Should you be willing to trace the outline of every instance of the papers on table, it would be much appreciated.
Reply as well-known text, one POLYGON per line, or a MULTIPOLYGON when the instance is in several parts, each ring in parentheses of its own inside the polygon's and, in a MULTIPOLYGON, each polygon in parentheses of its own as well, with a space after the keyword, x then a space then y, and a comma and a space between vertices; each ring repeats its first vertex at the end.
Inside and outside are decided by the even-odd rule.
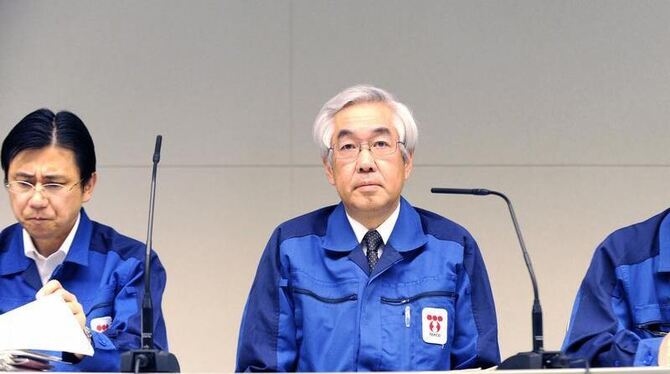
POLYGON ((49 295, 15 309, 0 316, 0 351, 15 350, 21 350, 25 349, 64 352, 92 356, 94 352, 90 342, 76 319, 60 295, 49 295))

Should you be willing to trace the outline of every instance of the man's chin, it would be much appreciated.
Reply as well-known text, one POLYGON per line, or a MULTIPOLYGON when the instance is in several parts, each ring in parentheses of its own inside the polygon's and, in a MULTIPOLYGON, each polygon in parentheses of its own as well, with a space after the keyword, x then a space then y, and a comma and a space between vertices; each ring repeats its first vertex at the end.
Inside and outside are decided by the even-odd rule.
POLYGON ((392 205, 387 201, 376 196, 372 196, 367 198, 362 199, 358 199, 351 204, 351 207, 356 210, 363 213, 373 213, 385 210, 388 206, 392 205))
POLYGON ((50 236, 53 231, 53 227, 49 221, 43 220, 45 221, 29 221, 22 224, 23 227, 33 239, 43 239, 50 236))

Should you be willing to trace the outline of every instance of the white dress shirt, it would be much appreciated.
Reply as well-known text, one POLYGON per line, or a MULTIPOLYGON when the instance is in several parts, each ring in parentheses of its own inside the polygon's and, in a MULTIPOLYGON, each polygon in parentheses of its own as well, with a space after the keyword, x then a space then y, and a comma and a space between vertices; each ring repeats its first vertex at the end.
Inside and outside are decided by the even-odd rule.
MULTIPOLYGON (((397 207, 394 211, 383 223, 376 228, 382 239, 384 245, 387 243, 399 216, 400 204, 397 207)), ((365 235, 369 230, 362 224, 353 218, 346 212, 346 215, 352 228, 359 243, 361 243, 365 235)), ((365 255, 367 256, 367 246, 363 245, 361 247, 365 255)), ((378 251, 378 256, 380 259, 383 252, 383 246, 378 251)))
POLYGON ((63 262, 70 248, 77 230, 80 220, 80 215, 79 215, 72 229, 58 250, 49 256, 47 257, 42 256, 37 250, 30 236, 27 231, 23 228, 23 236, 24 252, 26 256, 34 260, 38 270, 43 285, 47 283, 56 267, 63 262))

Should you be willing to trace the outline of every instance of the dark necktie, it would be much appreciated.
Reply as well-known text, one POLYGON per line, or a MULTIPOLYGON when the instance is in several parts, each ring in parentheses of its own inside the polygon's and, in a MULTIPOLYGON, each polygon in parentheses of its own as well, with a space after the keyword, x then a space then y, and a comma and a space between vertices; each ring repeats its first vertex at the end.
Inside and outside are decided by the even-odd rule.
POLYGON ((382 239, 379 233, 375 230, 370 230, 364 235, 363 242, 367 248, 367 258, 370 272, 371 274, 379 259, 378 252, 379 248, 383 245, 382 239))

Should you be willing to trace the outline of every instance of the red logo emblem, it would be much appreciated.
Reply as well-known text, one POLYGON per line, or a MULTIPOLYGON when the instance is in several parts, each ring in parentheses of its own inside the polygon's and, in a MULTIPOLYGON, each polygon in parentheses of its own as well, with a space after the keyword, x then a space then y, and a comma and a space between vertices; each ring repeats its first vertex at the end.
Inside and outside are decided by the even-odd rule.
POLYGON ((109 327, 109 325, 107 324, 100 324, 102 325, 97 325, 95 328, 97 332, 102 332, 106 331, 109 327))
POLYGON ((430 315, 426 315, 426 319, 431 322, 429 324, 429 328, 431 332, 437 333, 441 330, 441 326, 440 322, 444 321, 442 316, 430 315))
POLYGON ((112 322, 112 318, 109 316, 104 316, 106 317, 101 317, 92 319, 90 324, 91 330, 101 333, 107 331, 111 326, 112 322))

